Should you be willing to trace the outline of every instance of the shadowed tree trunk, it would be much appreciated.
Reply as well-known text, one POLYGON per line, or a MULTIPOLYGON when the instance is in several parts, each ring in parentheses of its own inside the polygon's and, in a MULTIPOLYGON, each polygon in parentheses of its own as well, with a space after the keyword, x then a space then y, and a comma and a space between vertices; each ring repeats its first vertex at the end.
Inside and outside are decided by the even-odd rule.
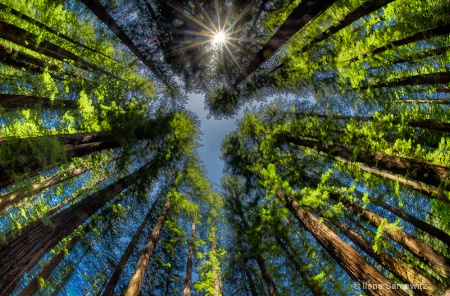
POLYGON ((64 62, 66 60, 71 60, 77 63, 80 68, 87 70, 94 70, 119 80, 124 81, 123 79, 104 69, 92 63, 85 60, 79 56, 70 52, 65 49, 45 40, 38 42, 39 38, 35 35, 20 28, 1 20, 0 21, 0 37, 13 42, 30 49, 41 53, 53 58, 64 62))
POLYGON ((383 251, 376 253, 374 252, 372 244, 360 235, 342 223, 333 219, 326 220, 339 229, 339 231, 347 237, 356 245, 370 256, 404 282, 410 284, 415 285, 414 294, 423 295, 435 295, 434 293, 437 287, 436 283, 423 276, 407 266, 406 264, 399 260, 390 256, 383 251))
POLYGON ((449 172, 449 168, 431 163, 423 160, 412 159, 386 154, 381 152, 359 151, 332 144, 321 144, 315 140, 309 140, 296 137, 288 136, 287 140, 292 143, 298 145, 315 149, 318 151, 326 153, 332 156, 337 156, 347 160, 351 160, 364 163, 367 165, 386 170, 420 181, 433 186, 442 186, 447 189, 450 189, 448 182, 449 172))
POLYGON ((140 291, 144 277, 146 271, 153 254, 155 246, 159 239, 160 233, 170 205, 169 198, 167 198, 163 210, 162 214, 160 215, 156 224, 152 231, 150 239, 147 244, 145 249, 143 250, 134 273, 129 283, 126 291, 125 296, 138 296, 140 293, 140 291))
POLYGON ((114 295, 114 289, 118 282, 125 266, 128 261, 129 257, 130 257, 135 246, 144 228, 151 216, 154 210, 155 205, 158 201, 157 199, 151 207, 141 224, 136 231, 132 239, 125 250, 115 269, 108 282, 102 294, 104 296, 110 296, 114 295))
MULTIPOLYGON (((0 277, 2 280, 0 283, 0 290, 5 293, 10 292, 14 287, 17 281, 22 275, 27 270, 62 239, 70 234, 79 226, 121 192, 139 179, 147 170, 155 165, 153 161, 135 172, 96 192, 67 208, 59 212, 46 221, 39 220, 29 224, 22 229, 19 237, 11 239, 7 239, 7 243, 0 248, 0 266, 4 266, 0 271, 0 277)), ((154 172, 158 168, 153 168, 154 172)))
POLYGON ((131 51, 155 76, 159 80, 166 85, 167 88, 172 90, 172 88, 165 80, 161 75, 148 60, 139 50, 133 42, 125 33, 98 0, 81 0, 102 22, 108 26, 108 27, 131 51))
POLYGON ((444 100, 446 99, 441 100, 437 99, 435 100, 395 100, 394 103, 403 104, 409 103, 420 104, 443 104, 447 105, 450 104, 450 100, 444 100))
POLYGON ((415 86, 420 85, 445 84, 448 84, 450 81, 450 72, 437 72, 439 73, 421 74, 400 78, 390 81, 388 81, 372 85, 366 85, 359 88, 358 89, 362 90, 370 88, 395 87, 402 86, 407 86, 411 85, 415 86))
POLYGON ((369 295, 378 295, 382 296, 391 295, 408 295, 400 290, 390 289, 386 288, 388 284, 392 285, 393 283, 376 269, 374 266, 369 263, 357 252, 345 243, 332 231, 317 219, 316 217, 299 206, 297 201, 288 196, 284 197, 282 192, 278 192, 277 197, 290 211, 295 217, 314 237, 324 248, 349 275, 354 280, 360 283, 363 290, 369 295), (381 289, 367 289, 371 285, 381 289))
MULTIPOLYGON (((222 286, 220 272, 220 271, 218 267, 219 266, 213 265, 212 268, 215 273, 214 286, 214 290, 217 294, 218 295, 222 295, 222 286)), ((211 248, 212 252, 217 255, 217 248, 216 235, 214 230, 212 233, 211 248)))
POLYGON ((108 56, 101 52, 91 48, 65 35, 40 22, 12 8, 0 3, 0 8, 11 13, 11 14, 16 16, 30 23, 35 25, 40 28, 40 29, 45 30, 77 46, 81 47, 90 51, 101 55, 105 57, 115 61, 120 62, 113 58, 108 56))
POLYGON ((264 281, 266 285, 267 291, 269 295, 270 296, 277 296, 279 295, 274 281, 273 280, 266 266, 265 261, 262 256, 259 254, 255 256, 255 259, 258 265, 262 275, 264 281))
MULTIPOLYGON (((392 224, 386 221, 383 230, 392 239, 414 254, 433 269, 436 273, 445 278, 447 278, 450 274, 450 259, 448 259, 428 245, 419 240, 400 229, 394 227, 388 227, 392 224)), ((358 215, 365 220, 374 226, 379 227, 385 219, 366 209, 357 204, 346 201, 343 201, 349 211, 356 215, 358 215)), ((330 194, 330 196, 337 201, 340 199, 336 194, 330 194)))
POLYGON ((78 105, 77 101, 65 100, 52 100, 48 98, 39 97, 33 96, 20 95, 4 94, 0 94, 0 107, 11 109, 14 108, 21 108, 38 105, 44 108, 67 109, 76 109, 78 105))
POLYGON ((231 88, 236 89, 239 84, 243 81, 266 61, 298 31, 337 1, 338 0, 324 0, 320 1, 306 0, 300 3, 292 12, 277 31, 261 49, 256 55, 245 70, 245 73, 240 75, 234 83, 231 88))
POLYGON ((196 226, 194 222, 193 220, 191 228, 191 233, 189 243, 188 258, 186 268, 186 272, 184 284, 183 295, 186 296, 190 296, 191 294, 192 275, 193 263, 193 257, 195 244, 196 230, 196 226))

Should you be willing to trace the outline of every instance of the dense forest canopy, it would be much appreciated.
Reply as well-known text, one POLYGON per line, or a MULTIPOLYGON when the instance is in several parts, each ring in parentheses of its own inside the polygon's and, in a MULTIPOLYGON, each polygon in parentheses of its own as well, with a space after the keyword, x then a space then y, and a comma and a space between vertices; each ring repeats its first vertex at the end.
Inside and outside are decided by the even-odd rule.
POLYGON ((446 0, 114 0, 2 0, 0 10, 0 295, 254 295, 450 295, 450 2, 446 0), (199 150, 202 140, 199 117, 185 106, 192 94, 204 96, 204 104, 211 120, 230 119, 252 101, 259 104, 237 121, 236 129, 223 139, 212 139, 220 144, 225 168, 220 186, 214 186, 207 176, 199 150))

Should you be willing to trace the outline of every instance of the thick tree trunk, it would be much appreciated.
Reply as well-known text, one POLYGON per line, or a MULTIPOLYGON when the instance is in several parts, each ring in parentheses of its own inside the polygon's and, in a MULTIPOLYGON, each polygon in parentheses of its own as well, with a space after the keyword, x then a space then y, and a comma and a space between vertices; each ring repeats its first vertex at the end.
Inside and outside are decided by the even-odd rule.
MULTIPOLYGON (((429 265, 436 273, 445 278, 450 277, 450 260, 435 250, 431 247, 400 229, 389 227, 391 225, 389 222, 385 222, 385 226, 384 230, 388 235, 388 236, 408 250, 419 258, 425 263, 429 265)), ((352 213, 359 216, 367 221, 375 227, 379 227, 384 220, 383 218, 355 203, 351 203, 346 201, 342 201, 352 213)), ((334 194, 329 194, 333 199, 338 200, 338 196, 334 194)))
POLYGON ((324 152, 332 156, 337 156, 347 160, 352 160, 364 163, 371 166, 405 176, 410 176, 411 178, 425 183, 437 187, 442 185, 446 189, 450 190, 448 179, 449 175, 449 168, 431 163, 426 161, 406 158, 387 154, 381 152, 359 151, 332 144, 321 144, 317 141, 288 136, 287 140, 294 144, 315 149, 319 151, 324 152))
POLYGON ((195 245, 196 230, 196 226, 194 222, 192 222, 190 239, 189 242, 188 258, 186 267, 186 271, 184 283, 183 295, 186 296, 190 296, 191 294, 192 275, 193 265, 193 257, 195 245))
POLYGON ((32 96, 20 95, 4 94, 0 94, 0 106, 7 109, 18 108, 23 108, 33 106, 40 106, 43 108, 66 109, 75 109, 78 105, 77 101, 63 100, 51 100, 47 98, 32 96))
POLYGON ((129 283, 128 287, 126 291, 125 296, 138 296, 140 293, 140 291, 144 277, 146 271, 153 254, 155 246, 159 239, 160 233, 170 205, 169 197, 164 206, 162 213, 158 219, 156 224, 152 231, 150 239, 147 244, 145 249, 143 250, 135 271, 129 283))
POLYGON ((157 201, 157 199, 151 207, 141 224, 136 231, 132 239, 125 250, 115 269, 108 282, 102 294, 104 296, 110 296, 114 295, 114 289, 118 282, 125 266, 128 261, 129 257, 130 257, 135 246, 144 228, 151 216, 154 210, 155 205, 157 201))
POLYGON ((0 250, 0 264, 3 268, 0 271, 0 291, 7 295, 14 287, 17 281, 22 275, 27 270, 62 239, 71 233, 79 226, 121 192, 132 184, 147 170, 153 166, 153 162, 146 165, 137 171, 90 195, 82 200, 52 216, 48 221, 36 221, 27 225, 23 228, 19 237, 11 239, 7 238, 7 243, 0 250))
POLYGON ((374 252, 372 244, 360 235, 342 223, 341 222, 330 219, 329 222, 339 229, 339 231, 347 237, 356 245, 383 266, 405 283, 413 285, 414 289, 412 289, 414 294, 423 295, 435 295, 434 292, 437 288, 436 283, 418 273, 399 260, 390 256, 383 251, 376 253, 374 252))
POLYGON ((283 197, 283 193, 279 193, 278 197, 282 203, 286 206, 295 217, 314 237, 336 261, 350 276, 354 280, 360 283, 363 291, 370 295, 378 295, 382 296, 391 295, 408 295, 401 290, 387 289, 388 285, 392 285, 393 283, 368 262, 357 252, 345 243, 332 231, 317 219, 316 217, 299 206, 297 201, 290 197, 283 197), (377 289, 371 289, 368 287, 377 287, 377 289))
POLYGON ((299 52, 303 53, 311 49, 313 45, 322 41, 326 39, 352 23, 360 18, 373 12, 394 1, 395 0, 368 0, 360 6, 348 14, 336 24, 330 27, 325 31, 318 37, 311 41, 306 46, 302 48, 299 52))
POLYGON ((241 74, 233 84, 232 87, 234 89, 266 61, 298 31, 337 1, 336 0, 308 1, 304 0, 293 11, 279 28, 277 31, 261 49, 251 61, 244 74, 241 74))
POLYGON ((71 60, 79 64, 79 67, 86 70, 94 70, 102 73, 110 77, 123 81, 123 79, 104 69, 92 63, 87 61, 79 56, 70 52, 65 49, 45 40, 38 42, 39 38, 35 35, 20 28, 1 20, 0 21, 0 37, 35 51, 39 52, 60 61, 71 60))

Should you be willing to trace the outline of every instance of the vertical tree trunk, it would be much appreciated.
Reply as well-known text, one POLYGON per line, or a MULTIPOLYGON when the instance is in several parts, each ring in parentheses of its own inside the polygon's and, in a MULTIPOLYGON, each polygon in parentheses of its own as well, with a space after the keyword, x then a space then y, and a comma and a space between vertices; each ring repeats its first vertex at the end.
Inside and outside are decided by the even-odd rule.
POLYGON ((249 284, 252 295, 253 296, 258 296, 257 290, 252 276, 249 270, 248 261, 247 259, 244 259, 244 265, 243 270, 244 268, 245 277, 246 277, 249 284))
POLYGON ((279 295, 274 281, 273 280, 266 266, 264 258, 260 255, 259 254, 255 256, 255 259, 258 265, 260 270, 268 292, 269 296, 277 296, 279 295))
POLYGON ((388 289, 386 285, 392 285, 393 283, 368 262, 357 252, 345 243, 332 231, 311 214, 299 206, 297 201, 290 197, 283 197, 283 193, 278 192, 278 199, 286 206, 295 217, 315 238, 336 261, 350 276, 354 280, 358 281, 361 285, 362 290, 370 295, 378 295, 382 296, 391 295, 408 295, 401 290, 388 289), (377 289, 370 289, 367 287, 377 287, 377 289))
POLYGON ((125 250, 115 269, 108 282, 102 294, 104 296, 110 296, 114 295, 114 289, 118 282, 125 266, 144 228, 151 216, 154 210, 155 205, 158 201, 157 199, 153 204, 140 225, 133 236, 132 239, 125 250))
MULTIPOLYGON (((214 286, 214 290, 216 293, 216 295, 221 296, 222 294, 222 286, 220 272, 220 271, 218 267, 219 266, 213 265, 212 268, 215 273, 214 286)), ((215 231, 212 232, 211 250, 217 257, 217 245, 215 231)))
MULTIPOLYGON (((450 277, 450 260, 426 244, 400 229, 389 227, 390 223, 386 221, 384 231, 395 241, 404 247, 419 258, 425 263, 429 265, 436 273, 445 278, 450 277)), ((351 212, 361 217, 376 227, 379 227, 383 220, 383 218, 355 203, 351 203, 343 200, 344 203, 351 212)), ((334 194, 329 194, 333 199, 338 200, 338 197, 334 194)))
POLYGON ((3 268, 0 271, 0 290, 6 294, 13 289, 17 281, 22 275, 27 270, 62 239, 70 234, 79 226, 121 192, 135 182, 145 172, 153 166, 153 161, 135 172, 92 194, 80 201, 54 215, 47 221, 37 221, 26 226, 22 229, 22 233, 19 237, 11 239, 7 238, 7 244, 0 248, 0 264, 3 268))
POLYGON ((147 244, 145 249, 143 250, 134 273, 130 281, 127 289, 124 296, 138 296, 140 293, 140 291, 144 277, 146 271, 153 254, 155 246, 159 239, 160 233, 170 205, 170 200, 171 199, 167 198, 162 213, 158 219, 156 224, 152 231, 150 239, 147 244))
POLYGON ((436 290, 436 283, 418 273, 399 260, 390 256, 383 251, 375 253, 370 243, 360 235, 345 225, 338 221, 330 219, 329 222, 335 226, 356 245, 383 266, 405 283, 410 284, 415 286, 413 290, 414 294, 425 295, 434 295, 434 291, 436 290))
POLYGON ((184 284, 183 295, 186 296, 190 296, 191 294, 192 273, 193 265, 193 257, 195 244, 196 230, 196 226, 194 222, 193 220, 191 228, 191 233, 189 243, 188 258, 187 262, 185 279, 184 284))

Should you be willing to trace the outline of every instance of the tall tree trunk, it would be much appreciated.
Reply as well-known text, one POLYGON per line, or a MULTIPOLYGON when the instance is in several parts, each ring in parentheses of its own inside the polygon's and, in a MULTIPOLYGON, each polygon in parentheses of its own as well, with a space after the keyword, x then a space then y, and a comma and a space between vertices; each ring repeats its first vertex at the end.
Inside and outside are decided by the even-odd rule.
POLYGON ((317 219, 316 217, 299 206, 297 201, 287 195, 285 198, 283 192, 278 192, 277 196, 282 203, 286 206, 299 222, 303 225, 336 261, 350 276, 354 280, 358 281, 361 285, 362 290, 369 295, 378 295, 382 296, 391 295, 408 295, 404 292, 399 290, 389 289, 386 286, 394 284, 372 265, 365 260, 361 255, 345 243, 332 231, 317 219), (370 289, 367 287, 379 287, 379 289, 370 289))
POLYGON ((6 294, 12 290, 18 280, 22 275, 27 270, 62 239, 70 234, 79 226, 121 192, 132 184, 141 177, 144 172, 155 165, 153 161, 130 175, 122 178, 110 185, 92 194, 80 201, 54 215, 47 221, 40 220, 29 224, 22 229, 19 237, 11 239, 7 239, 7 243, 0 248, 0 264, 3 268, 0 271, 0 277, 2 280, 0 283, 0 291, 6 294))
POLYGON ((81 0, 106 26, 122 41, 131 51, 155 76, 159 80, 166 85, 167 89, 172 89, 172 88, 148 60, 139 50, 133 42, 125 33, 98 0, 81 0))
POLYGON ((183 295, 186 296, 190 296, 191 294, 192 275, 193 263, 193 257, 195 244, 196 230, 196 226, 194 220, 192 223, 191 229, 191 233, 189 243, 188 258, 186 267, 186 271, 184 284, 183 295))
POLYGON ((266 285, 267 291, 269 295, 270 296, 278 296, 279 294, 276 287, 275 283, 270 275, 270 274, 266 266, 264 258, 259 254, 255 256, 255 259, 258 265, 262 275, 264 281, 266 285))
POLYGON ((431 163, 426 161, 401 157, 387 154, 380 152, 362 151, 364 150, 355 151, 353 149, 331 144, 321 144, 315 140, 309 140, 296 137, 288 136, 287 140, 294 144, 315 149, 320 152, 324 152, 330 155, 340 157, 346 160, 352 160, 364 163, 371 166, 405 176, 411 176, 411 178, 425 183, 437 187, 441 185, 446 189, 450 190, 448 179, 449 175, 449 168, 431 163))
POLYGON ((9 109, 16 108, 21 108, 33 106, 40 106, 43 108, 68 109, 76 109, 78 105, 77 101, 65 100, 51 100, 47 98, 32 96, 22 95, 4 94, 0 94, 0 107, 9 109))
POLYGON ((244 268, 245 277, 246 277, 249 284, 252 296, 258 296, 257 289, 256 291, 256 286, 254 282, 253 278, 249 270, 248 264, 248 260, 246 259, 244 259, 244 265, 243 270, 244 268))
MULTIPOLYGON (((386 221, 384 230, 388 235, 388 236, 408 250, 419 258, 425 263, 429 265, 436 273, 445 278, 450 277, 450 260, 435 250, 431 247, 400 229, 394 227, 388 227, 392 224, 386 221)), ((347 208, 354 214, 359 216, 374 226, 379 228, 384 219, 376 214, 364 208, 357 204, 346 201, 343 201, 347 208)), ((333 193, 329 196, 338 201, 339 197, 333 193)))
POLYGON ((361 57, 355 57, 350 60, 352 62, 365 58, 369 55, 374 55, 396 47, 397 47, 429 38, 439 36, 446 35, 450 34, 450 24, 446 25, 436 28, 430 29, 420 32, 414 34, 392 42, 379 47, 373 50, 369 53, 365 54, 361 57))
POLYGON ((450 104, 450 100, 443 99, 441 100, 438 99, 434 100, 395 100, 394 103, 401 104, 413 103, 416 104, 443 104, 448 105, 450 104))
POLYGON ((108 282, 102 294, 104 296, 110 296, 114 295, 114 289, 118 282, 125 266, 128 261, 129 257, 130 257, 135 246, 144 228, 154 211, 155 205, 158 201, 157 199, 151 207, 149 211, 136 231, 132 239, 125 250, 115 269, 108 282))
POLYGON ((325 31, 318 37, 311 41, 298 52, 303 53, 311 49, 313 45, 322 41, 333 35, 362 17, 371 13, 394 1, 395 0, 368 0, 351 12, 349 13, 336 24, 330 27, 325 31))
POLYGON ((170 200, 168 197, 165 203, 162 214, 159 217, 155 226, 152 231, 150 239, 147 244, 145 249, 143 250, 134 273, 130 281, 127 289, 124 296, 138 296, 140 293, 140 291, 144 277, 146 271, 153 254, 155 246, 159 239, 160 233, 170 205, 170 200))
POLYGON ((406 188, 417 192, 426 196, 430 198, 434 198, 447 203, 450 203, 450 201, 447 197, 445 193, 439 190, 426 186, 414 181, 408 180, 405 178, 398 176, 373 168, 363 165, 349 161, 340 157, 335 157, 335 159, 343 163, 349 164, 358 168, 363 171, 368 172, 372 174, 392 181, 397 182, 402 186, 406 188))
POLYGON ((436 283, 423 276, 407 266, 406 264, 399 260, 390 256, 383 251, 375 253, 370 242, 369 242, 360 235, 342 223, 333 219, 326 220, 339 229, 339 231, 347 237, 356 245, 383 266, 404 282, 408 284, 414 285, 414 294, 425 295, 435 295, 434 292, 437 288, 436 283))
MULTIPOLYGON (((421 230, 445 243, 445 244, 450 246, 450 235, 444 231, 407 213, 403 210, 392 206, 380 200, 376 200, 371 198, 370 200, 375 204, 390 212, 408 222, 416 228, 421 230)), ((360 197, 364 194, 356 189, 355 192, 360 197)))
POLYGON ((40 22, 18 11, 13 8, 0 3, 0 8, 6 11, 7 11, 13 15, 18 17, 34 25, 35 25, 41 29, 45 30, 77 46, 81 47, 90 51, 101 55, 117 62, 120 62, 115 59, 106 55, 103 53, 97 50, 91 48, 65 35, 40 22))
POLYGON ((450 72, 437 72, 439 73, 420 74, 411 76, 403 77, 389 81, 384 81, 380 83, 372 85, 366 85, 359 88, 358 89, 362 90, 370 88, 394 87, 403 86, 408 86, 413 85, 411 86, 423 85, 444 84, 448 84, 450 81, 450 72))
MULTIPOLYGON (((222 286, 220 272, 220 271, 218 267, 219 266, 213 265, 212 268, 215 273, 214 286, 214 292, 215 290, 217 296, 221 296, 222 294, 222 286)), ((215 231, 212 232, 211 250, 217 257, 217 243, 216 238, 215 231)))
POLYGON ((35 35, 20 28, 1 20, 0 21, 0 37, 25 47, 39 52, 53 58, 64 62, 66 60, 71 60, 79 64, 79 67, 86 70, 94 70, 102 73, 110 77, 123 81, 123 79, 104 69, 96 65, 65 49, 45 40, 38 42, 39 38, 35 35))
MULTIPOLYGON (((30 177, 38 175, 45 167, 50 168, 55 167, 76 157, 82 157, 94 152, 97 152, 106 149, 110 149, 119 147, 120 143, 110 134, 102 132, 85 133, 36 137, 19 139, 19 138, 0 139, 0 149, 13 149, 17 145, 28 147, 25 152, 18 152, 15 159, 5 163, 0 164, 0 189, 14 183, 13 174, 21 174, 30 177), (39 147, 45 141, 58 140, 64 147, 65 157, 61 156, 56 162, 52 162, 48 158, 46 166, 37 155, 32 154, 35 143, 42 143, 35 147, 39 147)), ((44 155, 43 157, 48 157, 44 155)))
POLYGON ((298 31, 337 1, 338 0, 323 0, 321 1, 302 1, 292 12, 275 33, 261 49, 251 61, 244 74, 241 74, 233 84, 231 88, 236 89, 239 84, 243 81, 266 61, 298 31))
MULTIPOLYGON (((329 295, 321 285, 317 283, 311 282, 311 278, 313 278, 313 274, 309 271, 304 269, 307 264, 301 260, 299 254, 295 255, 291 252, 279 235, 274 230, 273 234, 278 244, 285 253, 290 261, 294 264, 295 268, 300 275, 303 279, 305 284, 311 291, 314 295, 325 296, 329 295)), ((291 248, 293 251, 292 247, 291 248)))

